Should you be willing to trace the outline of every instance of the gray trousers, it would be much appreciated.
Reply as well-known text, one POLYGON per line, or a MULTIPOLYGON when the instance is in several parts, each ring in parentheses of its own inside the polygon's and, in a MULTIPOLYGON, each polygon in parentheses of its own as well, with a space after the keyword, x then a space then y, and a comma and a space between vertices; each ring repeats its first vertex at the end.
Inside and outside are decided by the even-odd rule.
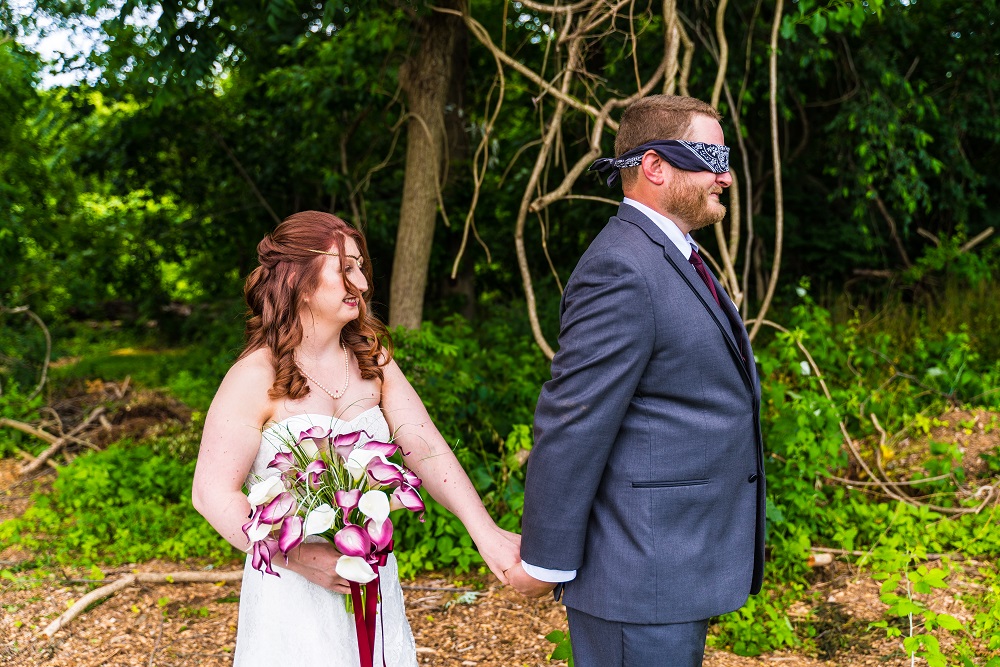
POLYGON ((577 610, 567 607, 568 620, 575 667, 702 667, 708 624, 708 620, 674 624, 633 624, 600 619, 577 610))

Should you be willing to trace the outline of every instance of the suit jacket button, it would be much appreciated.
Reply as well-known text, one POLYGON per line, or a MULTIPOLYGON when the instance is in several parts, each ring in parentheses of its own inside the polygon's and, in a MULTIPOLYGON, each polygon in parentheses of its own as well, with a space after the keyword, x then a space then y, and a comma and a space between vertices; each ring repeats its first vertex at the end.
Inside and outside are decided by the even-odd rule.
POLYGON ((748 481, 749 483, 753 483, 757 481, 758 477, 758 473, 757 475, 756 473, 749 476, 748 481))

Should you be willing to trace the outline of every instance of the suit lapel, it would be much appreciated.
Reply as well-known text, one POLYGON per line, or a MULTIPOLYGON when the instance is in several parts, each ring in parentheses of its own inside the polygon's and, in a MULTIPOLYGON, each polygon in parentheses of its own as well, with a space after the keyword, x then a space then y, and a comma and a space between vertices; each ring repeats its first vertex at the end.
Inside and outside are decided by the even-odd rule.
MULTIPOLYGON (((742 322, 728 295, 709 270, 723 305, 717 304, 708 287, 675 245, 655 223, 635 208, 622 203, 619 209, 617 217, 638 226, 652 241, 663 248, 665 258, 692 290, 716 322, 726 341, 734 360, 753 390, 753 380, 740 352, 740 346, 735 337, 728 315, 736 316, 737 321, 742 322), (727 305, 733 310, 729 315, 723 310, 727 305)), ((749 351, 750 347, 747 339, 744 349, 749 351)), ((746 335, 741 332, 741 337, 746 335)))

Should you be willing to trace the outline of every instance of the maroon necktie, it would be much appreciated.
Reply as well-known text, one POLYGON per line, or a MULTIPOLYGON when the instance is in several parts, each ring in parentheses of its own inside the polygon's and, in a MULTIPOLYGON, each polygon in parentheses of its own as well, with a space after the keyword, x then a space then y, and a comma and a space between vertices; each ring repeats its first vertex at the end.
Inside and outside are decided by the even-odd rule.
MULTIPOLYGON (((713 281, 703 261, 698 253, 692 246, 692 251, 689 260, 709 289, 717 304, 722 307, 713 281)), ((740 333, 743 328, 742 323, 737 324, 732 318, 727 310, 723 307, 723 311, 729 320, 742 359, 745 361, 746 357, 744 352, 740 333)))
POLYGON ((713 281, 699 254, 692 248, 691 254, 688 261, 693 265, 700 276, 710 291, 717 304, 721 306, 713 281))

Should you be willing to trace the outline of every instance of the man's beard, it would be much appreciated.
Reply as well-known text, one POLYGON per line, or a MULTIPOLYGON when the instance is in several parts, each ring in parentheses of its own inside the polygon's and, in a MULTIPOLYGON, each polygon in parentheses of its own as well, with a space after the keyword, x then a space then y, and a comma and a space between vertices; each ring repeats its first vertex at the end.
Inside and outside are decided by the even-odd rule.
POLYGON ((719 202, 710 198, 710 194, 716 193, 721 194, 722 189, 717 186, 711 190, 706 191, 699 187, 692 184, 691 179, 682 171, 664 194, 663 203, 664 210, 670 213, 680 221, 690 226, 692 231, 721 222, 726 214, 726 207, 719 202))

